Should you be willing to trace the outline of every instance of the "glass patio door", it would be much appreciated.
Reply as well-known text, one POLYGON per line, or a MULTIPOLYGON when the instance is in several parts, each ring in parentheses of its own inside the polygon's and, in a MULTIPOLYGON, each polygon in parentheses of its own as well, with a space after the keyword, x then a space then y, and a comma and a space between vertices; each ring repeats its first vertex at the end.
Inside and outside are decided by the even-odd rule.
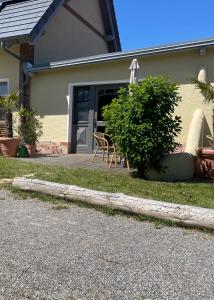
POLYGON ((86 87, 76 87, 74 91, 74 114, 73 119, 74 119, 73 123, 72 152, 75 153, 92 153, 93 149, 93 140, 94 118, 94 87, 84 86, 86 87))
POLYGON ((94 142, 93 133, 97 131, 101 132, 105 132, 105 123, 102 114, 104 106, 111 103, 114 98, 117 97, 119 88, 125 84, 119 85, 107 86, 86 86, 76 87, 74 90, 74 96, 73 119, 72 139, 71 144, 73 153, 92 153, 95 146, 94 142))
POLYGON ((107 105, 111 103, 113 99, 117 97, 119 88, 123 85, 117 86, 119 85, 115 86, 116 85, 112 86, 100 86, 96 88, 96 92, 95 111, 95 130, 99 132, 105 132, 105 123, 103 119, 103 108, 107 105))

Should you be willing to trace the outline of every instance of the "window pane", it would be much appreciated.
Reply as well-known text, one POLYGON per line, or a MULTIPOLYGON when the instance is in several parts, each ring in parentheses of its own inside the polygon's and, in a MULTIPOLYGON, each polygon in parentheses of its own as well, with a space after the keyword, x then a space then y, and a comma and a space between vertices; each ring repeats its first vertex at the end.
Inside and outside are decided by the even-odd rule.
POLYGON ((109 89, 103 89, 98 91, 98 108, 97 121, 103 121, 103 110, 104 106, 105 106, 111 103, 113 99, 117 97, 119 88, 111 88, 109 89), (102 90, 102 94, 101 92, 102 90))
POLYGON ((89 107, 90 95, 89 88, 83 87, 84 88, 80 88, 76 89, 75 102, 75 121, 78 122, 84 121, 88 121, 89 107))
POLYGON ((0 82, 0 96, 6 96, 8 93, 8 82, 0 82))
POLYGON ((87 145, 87 140, 88 128, 80 127, 78 127, 77 130, 77 145, 87 145))

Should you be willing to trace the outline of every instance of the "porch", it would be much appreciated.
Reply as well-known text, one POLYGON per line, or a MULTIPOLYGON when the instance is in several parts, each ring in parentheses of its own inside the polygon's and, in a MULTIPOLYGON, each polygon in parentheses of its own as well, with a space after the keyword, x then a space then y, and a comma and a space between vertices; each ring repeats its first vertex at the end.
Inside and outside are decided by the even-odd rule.
POLYGON ((119 162, 117 165, 113 164, 112 165, 110 169, 105 160, 105 162, 104 163, 101 157, 99 157, 95 158, 94 162, 92 164, 92 159, 93 155, 91 154, 72 154, 64 155, 54 154, 52 155, 38 155, 34 157, 24 158, 18 158, 18 159, 26 162, 30 162, 42 164, 46 165, 59 166, 74 169, 79 169, 98 170, 102 170, 117 173, 126 173, 128 174, 129 172, 127 168, 123 168, 119 162))

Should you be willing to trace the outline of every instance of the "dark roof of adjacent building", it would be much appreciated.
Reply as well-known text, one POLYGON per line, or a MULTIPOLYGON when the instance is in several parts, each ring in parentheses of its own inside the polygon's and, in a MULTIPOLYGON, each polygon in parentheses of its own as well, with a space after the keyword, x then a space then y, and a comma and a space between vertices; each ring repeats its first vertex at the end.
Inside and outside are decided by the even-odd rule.
MULTIPOLYGON (((11 40, 15 42, 19 42, 28 41, 33 42, 35 38, 39 35, 44 27, 48 23, 50 18, 59 6, 63 4, 66 0, 0 0, 0 41, 11 40)), ((99 0, 104 22, 105 30, 108 37, 112 37, 108 43, 110 52, 120 51, 121 49, 119 34, 116 19, 113 2, 113 0, 99 0)))
POLYGON ((0 40, 13 40, 17 41, 24 40, 33 41, 43 28, 48 21, 50 17, 62 2, 62 0, 1 0, 0 4, 0 40))
POLYGON ((37 72, 58 69, 63 68, 72 67, 97 63, 116 61, 138 58, 142 58, 146 56, 165 54, 173 53, 191 50, 201 50, 202 55, 207 48, 214 47, 214 39, 205 39, 207 40, 202 40, 173 44, 156 47, 142 49, 138 50, 122 52, 118 52, 98 55, 87 57, 75 59, 67 60, 63 61, 51 62, 47 64, 37 65, 32 66, 29 70, 31 72, 37 72))

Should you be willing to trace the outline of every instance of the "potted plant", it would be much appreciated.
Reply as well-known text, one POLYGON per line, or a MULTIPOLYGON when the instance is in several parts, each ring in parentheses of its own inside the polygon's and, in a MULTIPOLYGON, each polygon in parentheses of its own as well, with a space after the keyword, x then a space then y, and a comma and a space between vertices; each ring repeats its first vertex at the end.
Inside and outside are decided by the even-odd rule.
POLYGON ((18 132, 20 136, 24 142, 28 151, 29 156, 34 156, 36 152, 36 143, 38 139, 42 134, 42 124, 41 122, 36 115, 36 112, 31 108, 25 109, 27 108, 20 107, 18 111, 18 113, 21 118, 21 122, 18 127, 18 132))
MULTIPOLYGON (((204 99, 204 103, 210 104, 214 104, 214 89, 213 85, 209 82, 205 82, 197 79, 193 79, 194 84, 195 82, 196 87, 201 93, 204 99)), ((213 108, 213 136, 207 136, 207 137, 210 141, 211 146, 214 150, 214 106, 213 108)))
POLYGON ((16 137, 13 136, 13 111, 17 106, 18 101, 20 92, 18 91, 14 91, 5 96, 0 96, 0 107, 4 113, 5 117, 5 137, 1 137, 0 140, 1 151, 4 156, 15 157, 17 153, 17 149, 20 142, 20 138, 16 137))

